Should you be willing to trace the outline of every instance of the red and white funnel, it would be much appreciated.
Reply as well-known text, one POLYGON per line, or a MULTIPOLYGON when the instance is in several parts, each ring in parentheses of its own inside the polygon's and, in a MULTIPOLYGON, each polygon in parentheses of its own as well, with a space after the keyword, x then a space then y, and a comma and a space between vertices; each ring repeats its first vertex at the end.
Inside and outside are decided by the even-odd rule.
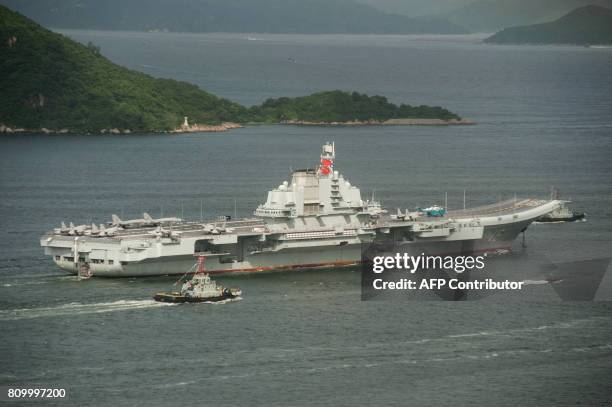
POLYGON ((319 175, 327 176, 333 173, 335 154, 335 144, 329 142, 323 145, 319 170, 319 175))

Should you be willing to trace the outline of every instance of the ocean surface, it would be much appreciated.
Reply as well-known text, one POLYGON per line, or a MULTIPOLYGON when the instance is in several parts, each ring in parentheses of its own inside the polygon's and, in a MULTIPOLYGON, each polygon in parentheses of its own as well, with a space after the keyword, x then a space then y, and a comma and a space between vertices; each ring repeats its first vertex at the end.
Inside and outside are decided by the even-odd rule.
POLYGON ((58 269, 39 247, 39 235, 65 221, 77 224, 109 221, 112 213, 127 218, 141 217, 142 212, 199 219, 201 202, 206 218, 230 213, 248 217, 270 190, 288 177, 290 170, 316 164, 322 142, 336 141, 338 169, 369 198, 372 194, 390 209, 443 203, 446 192, 450 209, 462 206, 465 189, 468 206, 518 196, 548 197, 552 185, 588 215, 588 222, 531 226, 527 233, 527 249, 517 245, 511 259, 545 258, 552 262, 612 256, 612 50, 564 46, 498 46, 481 44, 479 36, 297 36, 279 35, 185 34, 63 31, 75 40, 95 42, 113 62, 154 75, 190 81, 213 93, 250 106, 271 97, 302 95, 325 89, 343 89, 384 95, 394 102, 441 105, 478 123, 473 126, 441 127, 368 127, 346 128, 254 126, 223 133, 172 135, 14 135, 0 136, 0 386, 36 384, 66 388, 71 406, 159 406, 176 405, 257 406, 454 405, 610 405, 612 398, 612 303, 562 301, 544 280, 544 273, 517 266, 512 279, 531 282, 521 291, 497 298, 458 302, 416 301, 360 301, 359 270, 324 270, 218 277, 221 284, 243 288, 243 300, 219 305, 161 305, 151 301, 154 291, 171 289, 176 277, 77 280, 58 269))

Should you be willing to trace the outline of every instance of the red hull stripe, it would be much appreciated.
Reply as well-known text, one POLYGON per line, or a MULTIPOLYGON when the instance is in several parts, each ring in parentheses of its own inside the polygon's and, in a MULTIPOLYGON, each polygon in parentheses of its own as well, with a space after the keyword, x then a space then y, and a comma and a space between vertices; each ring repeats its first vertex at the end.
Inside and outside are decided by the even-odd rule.
POLYGON ((211 274, 218 274, 234 272, 256 272, 278 270, 300 269, 315 268, 336 267, 349 266, 356 265, 360 263, 359 261, 346 261, 342 262, 316 263, 308 264, 286 265, 267 267, 244 268, 242 269, 231 269, 209 270, 205 271, 211 274))
MULTIPOLYGON (((205 270, 210 274, 218 274, 238 272, 243 273, 260 272, 264 271, 283 270, 299 269, 335 267, 346 267, 361 264, 361 261, 342 261, 340 262, 316 263, 289 265, 285 265, 266 267, 260 267, 237 269, 229 269, 205 270)), ((491 248, 475 250, 470 252, 472 254, 479 254, 501 250, 511 250, 511 246, 502 246, 504 247, 491 248)), ((436 254, 442 256, 453 255, 451 254, 436 254)))

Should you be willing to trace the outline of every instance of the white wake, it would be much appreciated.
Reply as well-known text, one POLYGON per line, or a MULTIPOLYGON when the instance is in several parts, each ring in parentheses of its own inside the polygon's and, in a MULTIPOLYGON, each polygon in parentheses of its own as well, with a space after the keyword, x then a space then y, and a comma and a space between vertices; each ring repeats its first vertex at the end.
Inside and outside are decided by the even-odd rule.
POLYGON ((0 320, 6 321, 45 317, 90 314, 153 308, 176 305, 174 304, 157 302, 153 300, 121 300, 112 302, 84 304, 76 302, 53 307, 27 308, 8 310, 0 310, 0 320))

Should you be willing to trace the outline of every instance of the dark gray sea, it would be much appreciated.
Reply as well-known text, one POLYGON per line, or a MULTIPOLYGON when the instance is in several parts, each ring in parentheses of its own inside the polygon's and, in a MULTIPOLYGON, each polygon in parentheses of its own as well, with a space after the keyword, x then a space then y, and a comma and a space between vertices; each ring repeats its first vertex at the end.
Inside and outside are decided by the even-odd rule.
POLYGON ((517 245, 511 259, 547 259, 551 262, 611 257, 612 253, 612 50, 564 46, 483 46, 477 36, 440 37, 362 36, 210 35, 65 31, 80 42, 94 41, 112 61, 150 74, 190 81, 216 94, 249 105, 271 97, 302 95, 324 89, 343 89, 385 95, 394 102, 441 105, 478 123, 474 126, 440 127, 368 127, 346 128, 255 126, 224 133, 172 135, 13 135, 0 137, 0 385, 41 385, 67 388, 71 406, 188 406, 523 405, 536 406, 612 404, 612 305, 609 301, 561 301, 541 272, 516 266, 511 279, 530 282, 523 290, 498 298, 456 302, 428 301, 360 301, 360 270, 325 270, 219 277, 221 284, 243 288, 243 300, 219 305, 159 305, 150 298, 155 291, 170 289, 176 277, 77 280, 58 269, 39 247, 39 235, 63 222, 107 222, 113 212, 125 218, 140 217, 142 212, 198 219, 202 201, 206 218, 226 214, 248 215, 291 170, 316 164, 322 142, 336 141, 338 169, 369 198, 372 194, 390 209, 443 203, 446 192, 450 209, 462 206, 464 189, 470 206, 522 195, 548 197, 552 185, 589 217, 585 223, 534 225, 527 231, 527 249, 517 245))

